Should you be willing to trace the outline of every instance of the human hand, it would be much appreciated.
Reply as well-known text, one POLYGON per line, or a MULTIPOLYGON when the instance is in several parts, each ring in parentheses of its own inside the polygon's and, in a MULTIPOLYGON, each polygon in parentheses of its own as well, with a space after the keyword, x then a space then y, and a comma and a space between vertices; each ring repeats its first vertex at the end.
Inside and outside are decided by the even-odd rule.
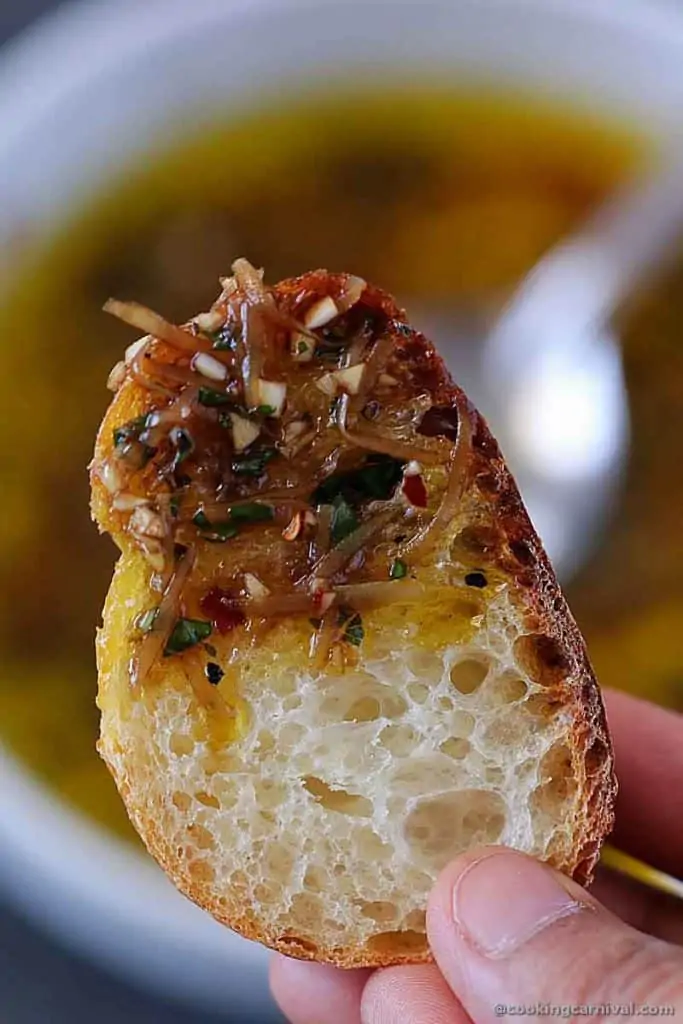
MULTIPOLYGON (((504 1009, 550 1005, 557 1016, 579 1016, 565 1007, 633 1003, 642 1008, 639 1015, 665 1016, 660 1007, 673 1007, 683 1017, 683 929, 683 903, 601 869, 590 894, 555 871, 523 855, 497 847, 465 853, 443 871, 431 896, 427 917, 428 936, 436 964, 351 972, 276 956, 272 963, 271 984, 275 997, 293 1024, 463 1024, 484 1024, 521 1014, 504 1009)), ((615 843, 622 849, 675 876, 683 873, 683 717, 615 692, 607 695, 608 718, 613 735, 620 788, 615 843)))

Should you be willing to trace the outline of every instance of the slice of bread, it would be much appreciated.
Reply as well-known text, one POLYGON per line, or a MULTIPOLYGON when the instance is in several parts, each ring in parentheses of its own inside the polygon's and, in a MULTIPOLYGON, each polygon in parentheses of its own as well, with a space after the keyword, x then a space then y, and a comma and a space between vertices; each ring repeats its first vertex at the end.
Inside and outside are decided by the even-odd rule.
MULTIPOLYGON (((288 954, 351 967, 426 961, 425 908, 430 887, 450 857, 477 843, 502 843, 536 855, 584 883, 591 877, 602 839, 611 827, 615 782, 602 702, 583 642, 501 455, 484 421, 454 384, 431 343, 409 326, 389 296, 346 275, 314 272, 267 290, 241 265, 209 316, 184 328, 187 340, 233 316, 267 300, 277 333, 265 358, 270 378, 288 381, 285 408, 265 425, 280 451, 255 479, 226 482, 258 493, 321 484, 305 454, 286 448, 287 426, 306 396, 333 403, 332 419, 318 418, 318 440, 328 444, 326 473, 368 457, 352 440, 375 434, 380 450, 425 452, 418 465, 402 459, 394 496, 356 510, 355 528, 399 505, 399 521, 375 532, 325 586, 300 584, 313 544, 301 519, 281 534, 293 511, 275 508, 276 521, 251 525, 223 543, 204 526, 182 571, 205 594, 227 580, 247 582, 239 600, 218 592, 235 621, 214 617, 213 631, 180 653, 162 652, 143 670, 141 615, 160 602, 159 591, 169 584, 167 536, 140 521, 136 508, 160 512, 168 528, 168 467, 154 475, 164 441, 149 465, 132 473, 114 453, 113 431, 144 413, 169 407, 201 371, 158 319, 141 362, 134 349, 113 375, 117 392, 99 433, 92 470, 94 516, 121 549, 97 642, 102 729, 99 747, 145 845, 182 892, 234 930, 288 954), (352 378, 334 378, 328 355, 353 319, 368 331, 364 371, 374 377, 359 414, 352 378), (265 611, 285 592, 314 602, 285 614, 265 611), (331 325, 317 326, 330 296, 341 311, 331 325), (368 602, 356 584, 385 582, 368 602), (165 364, 171 376, 160 384, 151 368, 165 364), (336 416, 341 399, 349 416, 341 428, 336 416), (318 347, 311 359, 300 342, 318 347), (453 473, 460 477, 454 502, 453 473), (296 335, 300 321, 313 325, 296 335)), ((209 606, 188 593, 176 600, 175 613, 196 621, 209 606)), ((232 370, 244 368, 239 338, 234 352, 213 350, 232 370)), ((204 456, 197 441, 184 467, 204 456)), ((181 494, 196 497, 197 475, 181 494)), ((190 401, 187 422, 198 412, 190 401)))

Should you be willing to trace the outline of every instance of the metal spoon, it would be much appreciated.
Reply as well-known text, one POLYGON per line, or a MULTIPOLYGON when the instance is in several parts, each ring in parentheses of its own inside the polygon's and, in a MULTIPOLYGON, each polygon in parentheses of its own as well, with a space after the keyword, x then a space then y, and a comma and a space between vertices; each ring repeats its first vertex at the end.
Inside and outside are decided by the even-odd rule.
POLYGON ((560 575, 566 580, 581 565, 597 541, 616 503, 628 451, 629 431, 628 402, 619 342, 609 322, 623 300, 667 259, 683 228, 683 157, 665 161, 663 169, 615 194, 574 236, 552 248, 528 274, 489 331, 483 318, 426 313, 421 322, 439 341, 448 365, 488 418, 515 475, 531 515, 560 575))

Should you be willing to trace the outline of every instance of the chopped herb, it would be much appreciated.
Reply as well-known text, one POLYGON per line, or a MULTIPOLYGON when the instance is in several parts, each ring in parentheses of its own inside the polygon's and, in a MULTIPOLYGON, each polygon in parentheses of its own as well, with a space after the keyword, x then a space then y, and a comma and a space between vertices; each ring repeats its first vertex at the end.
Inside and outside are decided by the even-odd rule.
POLYGON ((266 404, 263 404, 258 406, 253 410, 256 415, 271 416, 275 414, 276 410, 274 406, 266 404))
POLYGON ((210 684, 215 686, 219 684, 223 678, 225 674, 222 668, 216 662, 209 662, 205 667, 205 674, 210 684))
POLYGON ((239 532, 238 527, 229 522, 212 523, 202 510, 198 510, 194 515, 192 520, 194 524, 200 531, 204 539, 214 543, 221 543, 236 536, 239 532))
POLYGON ((233 507, 229 512, 227 521, 213 523, 200 508, 194 515, 192 521, 199 530, 203 538, 211 542, 218 543, 231 539, 238 535, 240 525, 245 525, 256 522, 271 521, 274 517, 274 509, 269 505, 253 502, 233 507))
POLYGON ((359 614, 347 609, 340 609, 339 624, 345 626, 342 640, 355 646, 360 646, 364 638, 364 628, 361 616, 359 614))
POLYGON ((309 347, 306 341, 300 340, 297 345, 297 350, 298 354, 303 354, 307 352, 309 347))
POLYGON ((406 577, 408 570, 406 563, 400 559, 395 559, 391 565, 389 575, 392 580, 398 580, 406 577))
POLYGON ((132 441, 138 441, 146 426, 148 414, 143 414, 113 430, 113 436, 114 446, 118 449, 132 441))
POLYGON ((169 436, 171 441, 176 448, 176 454, 174 458, 173 465, 174 470, 191 454, 194 449, 194 442, 189 432, 182 428, 178 427, 174 427, 171 431, 169 436))
POLYGON ((263 472, 267 463, 278 455, 278 450, 274 447, 269 447, 256 451, 252 451, 247 455, 236 457, 232 462, 232 471, 239 476, 259 477, 263 472))
POLYGON ((145 634, 150 632, 154 626, 160 609, 158 608, 149 609, 139 615, 136 620, 135 625, 140 632, 145 634))
POLYGON ((485 588, 487 585, 487 580, 485 576, 482 572, 477 571, 468 573, 465 577, 465 582, 467 586, 478 588, 485 588))
POLYGON ((250 410, 233 398, 230 398, 230 412, 219 412, 218 417, 218 422, 221 428, 233 430, 233 424, 231 418, 231 414, 235 413, 245 418, 249 418, 255 416, 259 409, 271 409, 271 406, 260 406, 250 410))
POLYGON ((173 494, 170 499, 169 504, 169 511, 172 518, 177 518, 179 513, 180 505, 181 498, 178 494, 173 494))
POLYGON ((230 523, 223 522, 212 525, 211 532, 205 535, 205 539, 218 543, 234 538, 239 532, 237 527, 230 523))
POLYGON ((331 522, 331 536, 333 544, 338 544, 358 528, 359 522, 355 512, 351 506, 340 493, 332 501, 333 510, 331 522))
POLYGON ((206 407, 219 407, 232 404, 232 399, 230 395, 206 386, 198 388, 198 400, 200 404, 206 407))
POLYGON ((131 440, 133 441, 126 441, 118 445, 116 449, 116 456, 123 461, 127 463, 130 468, 137 470, 144 468, 156 453, 157 449, 147 445, 139 441, 131 440))
POLYGON ((141 442, 140 438, 147 426, 148 414, 143 414, 113 430, 113 440, 117 457, 125 461, 134 469, 142 469, 156 453, 156 449, 141 442))
POLYGON ((336 496, 341 495, 351 506, 356 506, 367 500, 385 500, 389 498, 401 480, 405 463, 390 456, 378 454, 368 456, 358 469, 333 474, 317 487, 311 497, 311 504, 331 504, 336 496))
POLYGON ((226 351, 227 350, 235 350, 240 333, 240 329, 238 325, 234 324, 226 324, 217 331, 208 333, 207 336, 211 338, 213 343, 212 346, 214 350, 226 351))
POLYGON ((274 510, 272 506, 255 502, 251 502, 233 507, 230 511, 229 516, 232 523, 242 523, 246 524, 256 522, 269 521, 274 518, 274 510))
POLYGON ((212 626, 209 622, 184 618, 179 618, 176 623, 164 649, 164 656, 169 656, 180 653, 207 639, 212 634, 212 626))

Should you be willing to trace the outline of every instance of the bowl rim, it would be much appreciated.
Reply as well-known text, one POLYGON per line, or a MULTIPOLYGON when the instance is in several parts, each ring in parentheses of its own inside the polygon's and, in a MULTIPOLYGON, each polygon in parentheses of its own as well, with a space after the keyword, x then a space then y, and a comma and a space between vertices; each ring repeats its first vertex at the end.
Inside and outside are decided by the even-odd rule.
MULTIPOLYGON (((251 17, 265 11, 302 10, 353 4, 353 0, 228 0, 198 0, 190 6, 183 0, 106 0, 70 0, 66 4, 41 17, 3 47, 3 58, 0 64, 0 120, 3 125, 1 148, 11 147, 17 136, 75 89, 107 71, 124 57, 144 55, 149 31, 154 33, 155 45, 211 23, 247 15, 251 17)), ((509 9, 532 12, 542 17, 561 16, 628 31, 640 37, 648 36, 667 48, 683 46, 683 11, 662 0, 623 0, 618 5, 606 0, 457 0, 458 5, 501 10, 509 9)), ((397 0, 363 0, 363 6, 392 8, 397 0)), ((425 0, 424 8, 451 7, 449 0, 425 0)))

